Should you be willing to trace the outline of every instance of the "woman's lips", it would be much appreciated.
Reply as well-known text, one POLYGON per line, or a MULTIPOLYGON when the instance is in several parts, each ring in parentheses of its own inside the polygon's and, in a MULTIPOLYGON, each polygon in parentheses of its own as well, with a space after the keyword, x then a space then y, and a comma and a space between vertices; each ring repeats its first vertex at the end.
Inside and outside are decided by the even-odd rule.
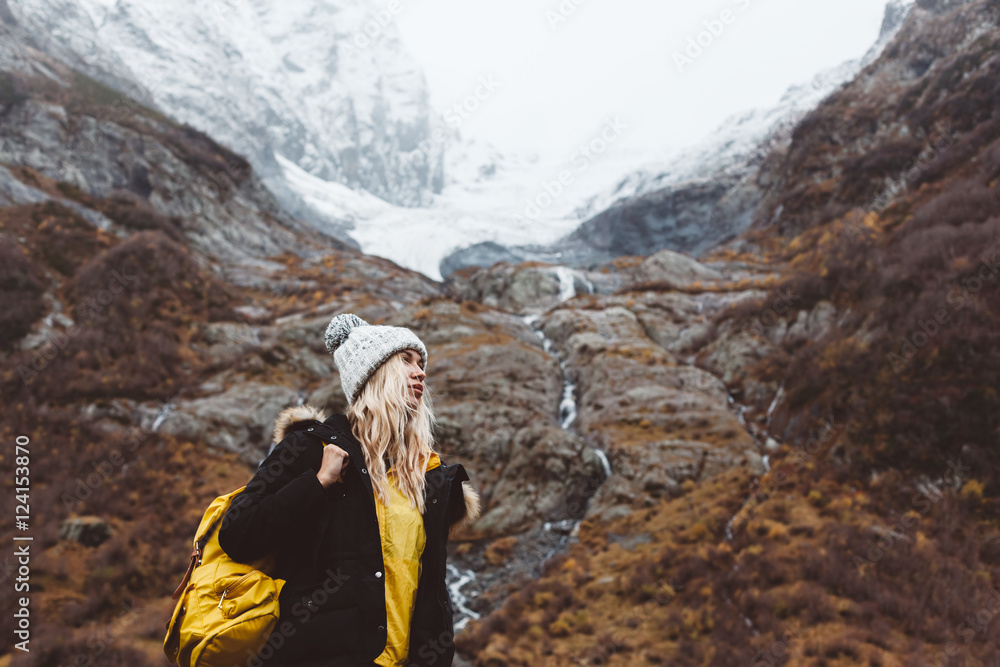
POLYGON ((411 387, 415 393, 419 396, 422 395, 423 391, 423 386, 421 385, 412 385, 411 387))

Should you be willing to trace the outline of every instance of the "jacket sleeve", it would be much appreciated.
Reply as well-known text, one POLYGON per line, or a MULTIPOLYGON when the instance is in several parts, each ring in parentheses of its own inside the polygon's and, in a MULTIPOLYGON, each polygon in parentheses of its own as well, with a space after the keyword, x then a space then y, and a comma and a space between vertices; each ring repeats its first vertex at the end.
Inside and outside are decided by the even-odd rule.
POLYGON ((319 459, 309 455, 309 445, 322 448, 298 432, 285 437, 269 454, 243 492, 234 499, 221 524, 218 537, 220 545, 230 558, 239 562, 249 563, 270 554, 275 547, 291 538, 296 532, 309 529, 318 509, 328 496, 323 486, 316 477, 319 459))

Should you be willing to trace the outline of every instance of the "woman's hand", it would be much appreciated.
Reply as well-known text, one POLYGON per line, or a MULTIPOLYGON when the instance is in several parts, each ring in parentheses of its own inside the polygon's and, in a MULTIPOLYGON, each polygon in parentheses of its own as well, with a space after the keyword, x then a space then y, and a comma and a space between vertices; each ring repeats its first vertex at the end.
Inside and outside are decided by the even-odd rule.
POLYGON ((331 444, 324 447, 320 471, 316 474, 318 479, 325 489, 339 479, 349 460, 349 454, 341 448, 331 444))

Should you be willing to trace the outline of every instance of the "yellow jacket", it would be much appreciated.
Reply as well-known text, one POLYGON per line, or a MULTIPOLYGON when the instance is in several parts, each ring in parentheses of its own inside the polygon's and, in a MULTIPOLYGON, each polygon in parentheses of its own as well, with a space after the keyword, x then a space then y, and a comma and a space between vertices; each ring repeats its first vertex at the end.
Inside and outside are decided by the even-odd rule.
MULTIPOLYGON (((411 508, 409 500, 396 488, 395 468, 390 468, 387 473, 390 484, 390 501, 387 506, 376 498, 376 504, 385 570, 385 594, 387 625, 387 643, 385 649, 375 660, 376 664, 386 667, 405 665, 408 655, 410 626, 421 570, 421 556, 424 549, 426 538, 421 514, 417 508, 411 508)), ((431 470, 441 465, 438 453, 432 453, 426 469, 431 470)))

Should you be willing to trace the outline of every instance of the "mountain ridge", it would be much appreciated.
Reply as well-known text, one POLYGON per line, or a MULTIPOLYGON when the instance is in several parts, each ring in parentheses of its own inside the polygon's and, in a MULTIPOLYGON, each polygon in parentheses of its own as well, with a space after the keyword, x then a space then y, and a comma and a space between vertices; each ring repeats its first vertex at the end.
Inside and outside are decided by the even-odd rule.
POLYGON ((426 85, 422 73, 411 65, 390 20, 362 50, 352 47, 347 55, 341 53, 372 19, 368 2, 350 0, 317 8, 306 2, 284 3, 281 10, 260 1, 252 6, 178 2, 149 6, 133 2, 108 3, 96 0, 79 3, 30 3, 13 0, 10 5, 18 21, 43 37, 46 47, 106 83, 210 134, 247 158, 292 215, 333 228, 345 239, 350 223, 327 218, 308 207, 286 183, 276 156, 281 155, 321 178, 363 188, 391 202, 409 206, 418 205, 440 187, 442 144, 428 140, 424 151, 416 149, 441 123, 428 106, 426 85), (305 70, 294 61, 326 63, 323 68, 305 70), (297 31, 295 40, 288 38, 288 31, 297 31))

